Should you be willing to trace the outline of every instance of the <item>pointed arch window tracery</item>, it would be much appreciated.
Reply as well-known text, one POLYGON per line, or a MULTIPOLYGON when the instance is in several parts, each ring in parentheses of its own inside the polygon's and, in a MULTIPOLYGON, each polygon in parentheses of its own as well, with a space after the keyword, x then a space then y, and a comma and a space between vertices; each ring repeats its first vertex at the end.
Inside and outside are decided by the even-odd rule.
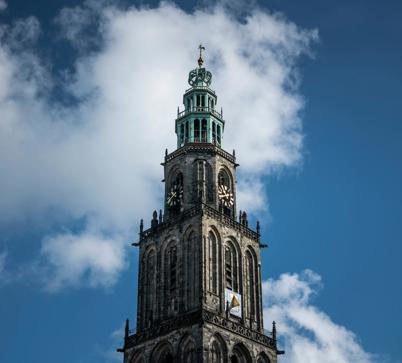
POLYGON ((178 260, 177 247, 175 242, 170 242, 165 251, 164 260, 164 276, 165 290, 164 288, 165 296, 165 312, 170 315, 178 310, 178 296, 179 292, 178 285, 178 260))
POLYGON ((210 276, 209 280, 210 284, 210 291, 215 294, 219 294, 219 280, 218 276, 219 266, 219 251, 218 240, 213 232, 209 232, 208 240, 209 242, 209 270, 210 276))
POLYGON ((227 288, 235 292, 240 292, 240 262, 238 254, 236 249, 231 241, 227 241, 225 248, 225 276, 226 288, 227 288))
POLYGON ((145 254, 143 262, 143 291, 142 295, 143 299, 143 315, 142 313, 143 320, 142 325, 145 327, 149 327, 153 324, 156 292, 156 252, 152 249, 145 254))

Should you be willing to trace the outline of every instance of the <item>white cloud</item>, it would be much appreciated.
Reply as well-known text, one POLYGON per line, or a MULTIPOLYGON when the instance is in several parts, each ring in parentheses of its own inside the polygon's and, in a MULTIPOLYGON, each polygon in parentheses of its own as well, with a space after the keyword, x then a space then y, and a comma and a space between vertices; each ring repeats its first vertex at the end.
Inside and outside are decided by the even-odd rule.
POLYGON ((46 288, 51 291, 56 291, 65 286, 79 286, 86 283, 94 287, 99 286, 108 287, 113 285, 116 281, 120 272, 124 266, 124 241, 119 239, 107 238, 97 232, 87 231, 78 235, 67 233, 47 238, 43 242, 41 252, 42 257, 45 259, 47 268, 51 268, 52 272, 46 277, 46 288))
POLYGON ((284 363, 288 362, 295 363, 303 362, 316 363, 370 363, 386 361, 365 351, 356 335, 345 327, 335 323, 327 314, 312 304, 311 300, 321 285, 321 277, 309 269, 299 274, 284 273, 276 280, 270 279, 263 284, 264 319, 266 323, 275 320, 279 329, 280 343, 285 345, 278 348, 285 349, 286 353, 280 361, 284 363))
POLYGON ((6 9, 7 7, 7 2, 6 4, 5 0, 0 0, 0 11, 2 11, 6 9))
POLYGON ((212 87, 216 89, 226 120, 224 147, 229 151, 235 146, 241 167, 239 180, 241 201, 249 211, 262 210, 266 199, 262 191, 261 176, 281 168, 297 165, 301 159, 302 135, 299 113, 304 102, 298 92, 296 61, 302 53, 309 52, 310 43, 317 38, 316 32, 300 29, 283 17, 256 8, 241 22, 223 6, 218 5, 189 14, 171 4, 163 3, 157 8, 136 8, 121 9, 114 6, 93 7, 93 3, 62 11, 57 20, 65 37, 81 50, 74 69, 60 83, 50 75, 51 60, 42 60, 35 51, 35 40, 40 32, 36 19, 32 18, 4 30, 0 47, 0 155, 2 201, 0 205, 0 221, 60 213, 71 221, 91 219, 99 229, 95 231, 87 226, 79 235, 68 234, 44 239, 41 258, 45 257, 52 272, 49 283, 55 287, 78 283, 82 277, 91 285, 110 285, 124 265, 124 248, 112 239, 123 240, 142 217, 148 217, 160 205, 162 170, 160 166, 166 146, 171 152, 175 147, 174 122, 176 105, 180 104, 185 89, 188 71, 196 66, 196 46, 202 42, 206 47, 206 65, 213 73, 212 87), (54 102, 53 89, 54 84, 79 101, 72 106, 54 102), (87 31, 89 13, 99 26, 87 31), (103 259, 103 250, 113 257, 111 265, 103 259), (98 50, 85 51, 87 44, 100 46, 98 50), (21 32, 23 23, 29 31, 21 32), (67 254, 62 256, 56 246, 67 254), (86 42, 86 37, 98 40, 86 42))

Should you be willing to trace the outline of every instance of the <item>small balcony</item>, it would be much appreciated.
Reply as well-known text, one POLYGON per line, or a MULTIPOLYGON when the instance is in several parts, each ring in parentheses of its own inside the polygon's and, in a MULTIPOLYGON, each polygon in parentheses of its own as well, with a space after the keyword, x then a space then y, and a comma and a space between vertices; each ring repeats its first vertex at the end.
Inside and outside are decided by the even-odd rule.
POLYGON ((180 112, 178 112, 177 116, 177 120, 191 113, 209 113, 221 120, 223 121, 223 117, 222 113, 220 113, 213 108, 211 107, 199 106, 195 106, 197 107, 192 107, 188 109, 186 109, 180 112))

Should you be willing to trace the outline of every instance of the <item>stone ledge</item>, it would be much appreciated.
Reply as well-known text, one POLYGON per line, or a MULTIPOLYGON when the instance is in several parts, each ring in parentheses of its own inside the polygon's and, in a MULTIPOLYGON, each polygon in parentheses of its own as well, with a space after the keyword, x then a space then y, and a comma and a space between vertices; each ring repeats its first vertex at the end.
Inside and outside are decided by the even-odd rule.
POLYGON ((233 333, 275 350, 276 352, 276 340, 270 337, 245 327, 240 324, 206 310, 197 310, 197 311, 162 322, 150 328, 129 336, 126 339, 124 343, 124 350, 134 347, 144 342, 157 337, 161 337, 175 330, 197 324, 203 325, 205 323, 209 323, 233 333))

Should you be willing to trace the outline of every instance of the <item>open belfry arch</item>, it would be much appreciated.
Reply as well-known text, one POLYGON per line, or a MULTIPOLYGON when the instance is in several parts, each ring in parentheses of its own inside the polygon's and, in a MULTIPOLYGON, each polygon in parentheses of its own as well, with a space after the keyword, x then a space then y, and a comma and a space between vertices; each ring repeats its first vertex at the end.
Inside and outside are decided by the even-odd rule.
POLYGON ((124 353, 124 363, 208 362, 213 363, 275 363, 279 354, 284 352, 277 350, 275 323, 270 335, 264 330, 261 282, 261 254, 260 229, 258 221, 255 232, 249 227, 246 211, 237 213, 236 198, 236 157, 222 149, 225 124, 222 113, 217 110, 217 96, 210 86, 213 75, 203 67, 202 51, 206 48, 199 46, 198 67, 189 73, 189 88, 183 96, 184 111, 178 111, 175 127, 177 138, 177 149, 171 153, 166 152, 163 164, 164 170, 165 198, 164 213, 154 211, 150 228, 145 230, 141 220, 139 242, 132 245, 139 247, 138 299, 136 332, 131 332, 127 321, 125 332, 124 347, 118 350, 124 353))

